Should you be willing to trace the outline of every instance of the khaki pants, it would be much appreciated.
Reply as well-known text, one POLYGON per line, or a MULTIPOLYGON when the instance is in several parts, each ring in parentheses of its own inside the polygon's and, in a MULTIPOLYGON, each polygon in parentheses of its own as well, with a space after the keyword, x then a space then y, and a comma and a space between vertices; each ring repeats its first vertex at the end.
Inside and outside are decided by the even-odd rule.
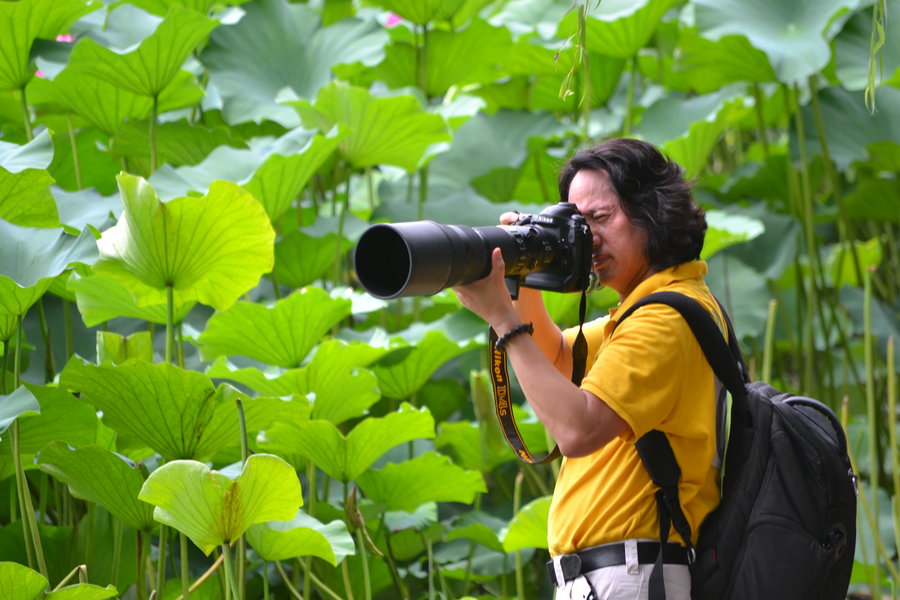
MULTIPOLYGON (((637 540, 626 540, 626 565, 606 567, 589 572, 569 582, 562 588, 556 589, 555 600, 648 600, 649 579, 654 564, 638 564, 637 559, 637 540)), ((663 571, 665 583, 667 600, 690 600, 690 586, 691 582, 689 568, 684 565, 666 564, 663 571)))

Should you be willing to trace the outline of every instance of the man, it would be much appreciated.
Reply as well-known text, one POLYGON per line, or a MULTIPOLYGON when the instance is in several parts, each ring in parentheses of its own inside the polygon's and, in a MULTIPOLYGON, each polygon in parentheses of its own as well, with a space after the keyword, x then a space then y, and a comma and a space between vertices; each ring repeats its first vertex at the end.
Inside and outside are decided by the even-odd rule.
MULTIPOLYGON (((592 231, 592 266, 600 282, 618 292, 621 301, 609 316, 584 325, 589 347, 586 374, 579 388, 571 382, 573 329, 562 332, 551 320, 537 290, 521 289, 518 301, 512 301, 504 285, 504 263, 499 249, 493 252, 490 276, 455 290, 462 303, 489 323, 502 340, 528 403, 556 441, 564 457, 554 492, 549 519, 549 547, 553 562, 558 598, 608 598, 647 599, 650 574, 659 551, 659 523, 653 485, 636 452, 633 442, 652 429, 666 433, 682 471, 678 495, 696 541, 700 523, 718 503, 716 379, 688 325, 673 308, 656 303, 642 307, 616 328, 616 318, 638 299, 658 290, 679 291, 699 301, 720 324, 724 322, 717 303, 702 279, 707 264, 698 260, 706 228, 705 215, 694 203, 682 169, 649 144, 634 139, 614 139, 575 154, 560 171, 560 200, 574 203, 592 231), (598 568, 567 581, 560 566, 564 555, 578 553, 582 558, 607 554, 611 544, 623 564, 598 568), (527 322, 533 325, 533 335, 528 335, 527 322)), ((690 599, 690 580, 685 549, 667 547, 663 569, 667 599, 690 599)), ((512 223, 517 215, 505 212, 500 223, 512 223)), ((668 541, 684 542, 673 528, 668 541)))

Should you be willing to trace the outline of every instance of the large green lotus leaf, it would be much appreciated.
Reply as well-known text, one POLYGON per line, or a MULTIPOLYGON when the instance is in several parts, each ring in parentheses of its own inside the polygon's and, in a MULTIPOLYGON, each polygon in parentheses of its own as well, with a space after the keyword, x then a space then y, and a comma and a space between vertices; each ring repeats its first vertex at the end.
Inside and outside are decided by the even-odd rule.
POLYGON ((105 423, 122 434, 135 438, 159 453, 167 460, 199 457, 198 450, 208 433, 209 423, 221 405, 224 410, 234 410, 233 406, 226 406, 223 394, 217 392, 209 378, 200 373, 183 369, 167 363, 153 364, 137 361, 130 361, 121 365, 91 365, 76 357, 69 361, 60 375, 60 386, 80 393, 80 398, 102 411, 105 423))
MULTIPOLYGON (((733 35, 724 36, 717 40, 711 40, 700 36, 696 28, 682 28, 678 44, 679 51, 674 59, 664 55, 663 60, 670 72, 665 75, 665 82, 682 91, 703 94, 711 93, 727 85, 739 82, 767 82, 776 80, 775 72, 765 53, 751 45, 745 36, 733 35)), ((659 72, 658 55, 651 53, 639 55, 641 71, 648 77, 656 78, 659 72)))
POLYGON ((791 83, 802 81, 824 68, 829 62, 831 55, 827 33, 828 26, 839 13, 847 9, 855 9, 858 4, 857 0, 797 0, 790 2, 779 0, 696 0, 696 22, 703 36, 714 40, 727 35, 742 35, 747 37, 754 46, 766 53, 780 81, 791 83))
POLYGON ((73 264, 91 264, 97 259, 97 247, 93 236, 88 230, 77 237, 69 235, 62 228, 52 229, 21 227, 0 219, 0 312, 15 315, 24 315, 28 309, 49 287, 53 279, 73 264))
POLYGON ((313 9, 303 4, 290 4, 283 0, 258 0, 242 7, 247 13, 234 25, 222 26, 213 32, 200 60, 210 71, 210 85, 218 91, 223 100, 223 115, 228 122, 236 123, 269 119, 294 128, 299 122, 293 109, 277 104, 276 97, 283 88, 288 87, 301 97, 311 98, 332 79, 332 67, 341 64, 361 63, 372 66, 382 60, 384 46, 389 37, 375 20, 363 21, 350 18, 326 27, 320 27, 319 17, 313 9))
MULTIPOLYGON (((92 273, 86 276, 73 275, 66 283, 67 289, 74 293, 80 315, 86 326, 93 327, 117 317, 128 317, 165 325, 167 321, 167 308, 165 304, 139 306, 132 295, 120 280, 108 275, 92 273)), ((191 300, 175 305, 174 310, 174 323, 181 323, 196 303, 191 300)))
POLYGON ((139 468, 132 462, 102 447, 94 445, 74 449, 59 441, 48 444, 39 454, 39 462, 41 469, 67 485, 73 496, 100 505, 125 524, 138 530, 150 531, 154 524, 152 507, 138 500, 138 496, 145 479, 139 468))
POLYGON ((283 216, 317 170, 332 154, 343 134, 339 128, 334 128, 327 136, 315 135, 300 150, 290 149, 284 151, 276 144, 248 182, 241 185, 261 202, 273 223, 283 216))
POLYGON ((243 294, 257 284, 261 276, 272 269, 274 232, 262 206, 248 193, 235 184, 224 181, 214 182, 206 196, 178 198, 163 204, 146 180, 123 173, 118 179, 125 209, 116 226, 106 231, 98 242, 101 257, 95 266, 95 271, 116 277, 132 292, 140 306, 166 303, 166 287, 173 286, 176 306, 194 299, 222 311, 228 308, 243 294))
MULTIPOLYGON (((93 408, 79 401, 69 393, 56 387, 36 386, 27 384, 17 391, 26 389, 39 404, 39 413, 20 420, 19 425, 20 432, 19 437, 20 452, 24 455, 32 455, 52 441, 58 440, 77 447, 95 443, 98 425, 98 418, 93 408)), ((5 437, 0 444, 0 453, 8 455, 11 451, 9 438, 5 437)))
POLYGON ((336 128, 325 136, 298 127, 276 139, 262 138, 251 141, 249 149, 238 149, 227 147, 218 147, 197 165, 176 168, 165 165, 151 177, 150 181, 164 200, 191 192, 205 193, 215 180, 234 181, 242 186, 261 202, 273 222, 282 216, 315 172, 332 153, 341 135, 340 128, 336 128))
POLYGON ((428 501, 472 503, 478 493, 486 492, 486 487, 480 472, 465 470, 451 463, 449 458, 429 451, 417 457, 401 463, 390 463, 381 470, 368 470, 357 478, 357 482, 367 497, 373 501, 387 506, 389 510, 413 511, 420 505, 428 501))
MULTIPOLYGON (((36 79, 29 84, 28 93, 29 102, 38 105, 61 106, 63 111, 76 114, 101 130, 108 136, 113 136, 122 122, 128 119, 147 119, 152 113, 152 99, 118 87, 102 79, 80 71, 75 67, 63 69, 52 81, 45 79, 36 79)), ((158 100, 160 113, 194 105, 202 98, 204 91, 197 85, 193 74, 180 70, 162 91, 158 100)))
POLYGON ((383 354, 385 350, 358 343, 348 344, 339 340, 327 340, 318 345, 312 359, 303 367, 275 374, 268 374, 254 368, 237 369, 230 366, 224 356, 217 359, 206 372, 210 378, 230 380, 246 386, 261 394, 284 397, 293 395, 306 396, 313 399, 312 418, 327 420, 337 425, 351 418, 359 417, 381 397, 375 377, 370 371, 361 369, 383 354))
POLYGON ((49 585, 47 579, 39 573, 21 564, 14 562, 0 562, 0 600, 37 600, 43 597, 49 585))
POLYGON ((120 54, 101 45, 88 38, 84 38, 78 42, 72 52, 69 62, 70 68, 106 81, 119 88, 150 98, 157 97, 174 78, 186 60, 216 26, 217 22, 195 12, 173 5, 168 14, 152 34, 143 40, 138 48, 125 54, 120 54))
MULTIPOLYGON (((432 30, 428 34, 426 81, 425 91, 429 97, 443 97, 451 87, 493 82, 504 75, 498 68, 496 57, 505 57, 513 51, 509 30, 504 27, 494 27, 477 18, 460 31, 432 30)), ((386 48, 384 62, 372 72, 392 88, 412 87, 418 84, 416 48, 409 44, 394 43, 386 48)))
POLYGON ((295 517, 288 521, 273 521, 252 525, 247 531, 246 537, 249 544, 264 560, 271 561, 284 560, 304 556, 316 556, 335 566, 347 556, 355 554, 355 545, 344 521, 336 520, 326 525, 302 511, 298 511, 295 517))
POLYGON ((30 66, 30 53, 35 39, 53 39, 58 35, 65 33, 68 27, 79 18, 101 7, 102 3, 96 0, 61 0, 50 2, 39 0, 20 0, 16 2, 0 2, 0 90, 9 90, 22 89, 33 75, 35 70, 30 66))
POLYGON ((701 259, 706 260, 714 254, 729 246, 751 240, 758 237, 764 232, 764 226, 761 221, 742 215, 729 213, 717 210, 707 210, 706 214, 708 225, 703 248, 701 254, 701 259))
MULTIPOLYGON (((878 110, 871 116, 865 108, 864 91, 853 92, 837 87, 821 89, 818 95, 822 121, 826 124, 825 133, 830 157, 842 171, 848 169, 853 162, 864 162, 868 160, 867 149, 872 143, 900 140, 900 88, 884 87, 878 90, 878 110)), ((803 108, 807 153, 821 153, 821 148, 816 131, 814 113, 810 106, 803 108)), ((792 134, 791 146, 796 149, 796 139, 792 134)))
POLYGON ((712 150, 724 131, 752 110, 748 105, 748 99, 727 88, 720 92, 688 99, 668 96, 651 105, 644 114, 641 123, 634 130, 648 141, 659 145, 664 152, 684 168, 688 177, 698 174, 706 164, 712 150))
POLYGON ((33 394, 26 386, 21 386, 11 393, 11 394, 0 396, 0 433, 4 433, 18 417, 40 414, 40 406, 33 394))
POLYGON ((155 471, 148 477, 139 494, 139 499, 157 506, 153 513, 156 520, 173 527, 186 535, 207 555, 218 545, 236 540, 253 524, 276 520, 285 521, 293 518, 303 502, 299 480, 293 468, 279 457, 267 454, 254 454, 247 459, 239 476, 233 481, 223 474, 209 469, 206 465, 195 461, 178 460, 167 463, 155 471))
MULTIPOLYGON (((644 0, 636 2, 632 0, 604 0, 590 7, 587 17, 586 45, 589 50, 619 58, 630 58, 646 45, 654 33, 661 18, 676 2, 676 0, 644 0)), ((572 11, 561 21, 557 35, 562 39, 578 34, 578 15, 576 11, 572 11)))
POLYGON ((418 168, 427 148, 433 144, 450 141, 451 137, 444 119, 438 115, 427 112, 418 99, 410 95, 375 97, 368 90, 334 81, 320 89, 314 105, 305 99, 287 102, 297 109, 305 125, 329 132, 338 123, 347 126, 347 134, 339 143, 340 152, 354 167, 363 168, 383 164, 399 166, 412 173, 418 168))
POLYGON ((411 397, 431 376, 434 372, 448 361, 467 351, 468 347, 451 341, 443 331, 434 330, 429 332, 413 346, 405 346, 388 354, 378 362, 372 366, 382 392, 386 396, 397 399, 405 399, 411 397))
MULTIPOLYGON (((191 124, 186 120, 159 123, 155 128, 156 143, 159 162, 176 166, 197 164, 204 160, 216 147, 228 145, 232 147, 245 148, 246 144, 224 129, 211 129, 191 124)), ((148 121, 130 119, 119 125, 109 150, 114 155, 147 162, 150 158, 150 143, 148 121)))
POLYGON ((511 521, 507 530, 500 535, 504 551, 509 553, 528 548, 537 548, 544 549, 548 548, 547 535, 547 526, 551 497, 547 496, 535 499, 520 509, 511 521))
POLYGON ((343 256, 352 245, 351 241, 334 233, 329 233, 321 237, 315 237, 296 229, 277 241, 274 248, 275 258, 274 277, 278 283, 295 289, 312 283, 321 277, 333 264, 338 256, 343 256))
POLYGON ((276 424, 267 431, 268 440, 278 448, 293 453, 298 453, 308 458, 331 477, 344 482, 355 480, 386 452, 397 445, 417 439, 434 438, 434 421, 427 409, 417 409, 404 403, 398 411, 390 413, 383 417, 369 417, 357 424, 346 437, 330 422, 322 420, 312 420, 300 428, 276 424))
POLYGON ((244 356, 269 364, 289 368, 299 366, 310 351, 334 325, 350 315, 351 304, 349 300, 333 298, 320 288, 309 287, 297 291, 270 307, 250 302, 239 302, 226 311, 212 315, 198 340, 203 356, 208 360, 221 356, 244 356))

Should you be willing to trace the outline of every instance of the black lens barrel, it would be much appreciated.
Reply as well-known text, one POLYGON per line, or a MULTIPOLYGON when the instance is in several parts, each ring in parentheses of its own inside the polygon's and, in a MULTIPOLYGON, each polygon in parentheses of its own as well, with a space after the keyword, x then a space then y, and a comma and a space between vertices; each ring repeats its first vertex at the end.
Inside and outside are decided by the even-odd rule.
POLYGON ((362 287, 374 297, 385 299, 407 296, 431 295, 451 286, 469 283, 485 277, 491 271, 491 251, 499 246, 504 257, 507 275, 517 274, 536 265, 552 262, 554 250, 552 245, 538 239, 540 235, 536 227, 472 227, 461 225, 442 225, 429 220, 402 223, 372 225, 366 230, 357 243, 354 256, 356 273, 362 287))

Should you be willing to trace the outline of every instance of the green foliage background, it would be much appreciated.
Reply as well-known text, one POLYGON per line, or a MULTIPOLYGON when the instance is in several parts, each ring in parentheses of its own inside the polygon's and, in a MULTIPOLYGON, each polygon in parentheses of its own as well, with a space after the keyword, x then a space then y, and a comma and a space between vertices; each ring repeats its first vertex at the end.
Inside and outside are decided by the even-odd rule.
MULTIPOLYGON (((483 327, 450 293, 384 302, 365 295, 354 280, 351 249, 365 227, 374 222, 429 219, 448 224, 488 225, 509 208, 535 213, 557 200, 555 172, 575 148, 620 134, 652 141, 685 167, 711 222, 705 249, 710 284, 729 309, 754 372, 786 390, 821 398, 844 416, 857 469, 863 476, 853 593, 896 593, 900 512, 894 341, 900 329, 900 39, 887 24, 898 0, 338 0, 295 2, 284 0, 5 0, 0 2, 0 427, 0 596, 31 599, 78 592, 86 598, 129 597, 220 597, 387 598, 550 597, 541 566, 546 559, 546 518, 556 466, 525 468, 504 445, 491 412, 483 327)), ((552 316, 564 326, 577 320, 576 296, 546 294, 552 316)), ((546 449, 547 437, 524 403, 517 412, 530 448, 546 449)), ((601 316, 617 299, 607 289, 592 294, 590 315, 601 316)))

